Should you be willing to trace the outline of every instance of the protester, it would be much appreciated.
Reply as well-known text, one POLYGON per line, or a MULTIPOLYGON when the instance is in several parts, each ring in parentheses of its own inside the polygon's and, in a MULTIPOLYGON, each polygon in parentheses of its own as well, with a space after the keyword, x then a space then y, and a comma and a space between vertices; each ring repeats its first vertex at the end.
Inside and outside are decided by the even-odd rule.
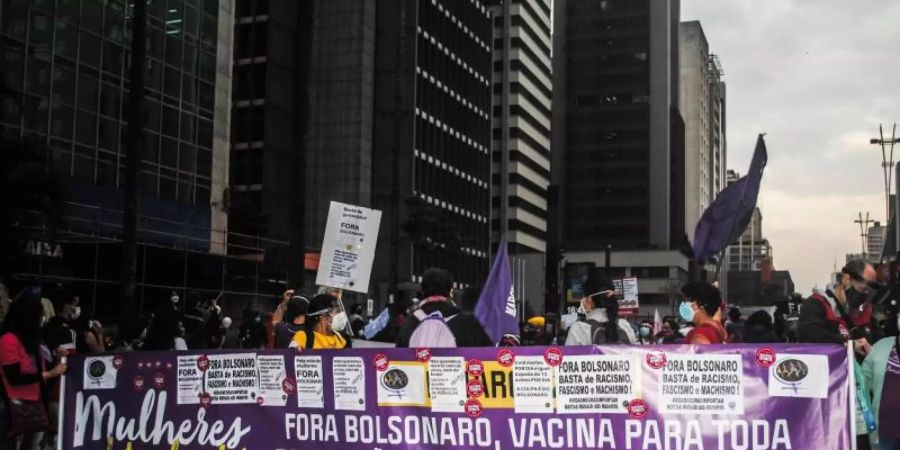
MULTIPOLYGON (((232 318, 225 316, 219 322, 219 326, 211 336, 209 348, 214 349, 220 349, 224 348, 226 343, 229 329, 232 323, 232 318)), ((260 343, 258 348, 262 348, 262 339, 260 343)), ((264 336, 263 332, 260 336, 264 336)))
POLYGON ((900 450, 900 427, 895 426, 900 418, 900 357, 898 357, 898 348, 900 348, 900 336, 891 336, 879 340, 874 346, 862 364, 862 372, 865 380, 864 384, 872 395, 872 412, 877 427, 875 431, 869 433, 871 448, 875 450, 900 450))
POLYGON ((290 347, 300 349, 342 349, 351 347, 351 341, 340 332, 333 329, 333 318, 342 312, 337 300, 332 294, 319 294, 311 299, 303 329, 294 334, 290 347))
POLYGON ((580 308, 585 312, 585 320, 576 322, 571 325, 565 342, 566 346, 579 345, 622 344, 635 344, 637 340, 631 327, 626 321, 618 318, 618 303, 612 282, 598 269, 592 269, 583 285, 583 291, 586 295, 580 300, 580 308))
MULTIPOLYGON (((70 329, 62 315, 58 315, 49 320, 42 330, 42 343, 39 348, 43 367, 53 367, 62 362, 62 356, 74 353, 75 349, 75 331, 70 329)), ((51 427, 51 431, 45 434, 43 442, 46 448, 55 448, 56 434, 52 424, 56 424, 59 412, 60 392, 61 382, 59 378, 45 380, 44 394, 46 394, 48 417, 51 427)))
POLYGON ((452 276, 447 270, 433 268, 427 270, 423 275, 421 286, 423 298, 414 308, 411 315, 397 334, 396 347, 467 347, 494 346, 494 342, 489 337, 475 316, 457 307, 450 298, 453 282, 452 276))
POLYGON ((799 343, 835 343, 842 344, 852 338, 855 342, 855 348, 860 358, 865 356, 871 348, 866 331, 863 327, 851 328, 851 321, 847 312, 849 299, 857 303, 859 298, 867 295, 871 290, 867 283, 876 279, 876 273, 871 264, 863 260, 855 260, 847 264, 838 276, 836 285, 826 291, 828 298, 816 292, 802 303, 797 331, 799 343))
POLYGON ((98 320, 94 319, 95 320, 89 320, 87 329, 83 332, 84 342, 86 347, 84 352, 89 353, 102 353, 106 351, 106 340, 103 326, 98 320))
POLYGON ((641 345, 651 345, 656 343, 653 333, 653 322, 649 320, 641 320, 638 331, 638 343, 641 345))
POLYGON ((264 348, 268 345, 267 340, 268 332, 261 313, 248 307, 244 310, 242 315, 243 319, 239 331, 239 347, 247 349, 260 349, 264 348))
POLYGON ((173 294, 169 302, 164 302, 158 307, 151 320, 147 328, 146 338, 143 341, 142 349, 156 351, 169 351, 175 349, 175 339, 181 333, 179 325, 181 318, 180 314, 176 311, 175 307, 177 296, 173 294))
POLYGON ((728 319, 725 324, 725 329, 728 335, 727 341, 730 343, 739 343, 744 342, 744 326, 741 320, 741 310, 737 307, 731 307, 728 312, 728 319))
POLYGON ((701 282, 692 282, 683 286, 681 290, 684 299, 679 308, 679 314, 685 322, 692 323, 695 327, 685 336, 684 343, 689 344, 718 344, 725 343, 727 335, 724 327, 721 323, 719 317, 721 305, 721 295, 718 289, 709 283, 701 282))
POLYGON ((774 329, 774 325, 772 317, 765 310, 758 310, 749 316, 747 320, 743 323, 743 342, 748 343, 777 343, 781 342, 774 329))
POLYGON ((283 302, 276 310, 272 317, 275 337, 275 348, 283 349, 288 348, 295 334, 303 329, 310 301, 305 297, 301 295, 293 295, 287 302, 283 302), (276 319, 282 319, 276 323, 276 319))
POLYGON ((63 374, 67 368, 63 362, 46 371, 39 353, 41 335, 41 325, 44 319, 40 296, 27 295, 12 302, 0 332, 0 363, 7 413, 10 420, 10 428, 9 435, 3 438, 11 438, 15 449, 32 450, 40 448, 43 432, 50 430, 48 414, 45 405, 44 383, 63 374))
POLYGON ((661 330, 656 336, 657 343, 662 344, 678 344, 682 343, 684 339, 684 335, 680 332, 677 320, 671 317, 668 317, 663 320, 661 327, 661 330))
POLYGON ((351 309, 351 314, 349 318, 350 326, 354 336, 361 336, 364 328, 366 324, 366 322, 363 316, 363 304, 355 304, 351 309))

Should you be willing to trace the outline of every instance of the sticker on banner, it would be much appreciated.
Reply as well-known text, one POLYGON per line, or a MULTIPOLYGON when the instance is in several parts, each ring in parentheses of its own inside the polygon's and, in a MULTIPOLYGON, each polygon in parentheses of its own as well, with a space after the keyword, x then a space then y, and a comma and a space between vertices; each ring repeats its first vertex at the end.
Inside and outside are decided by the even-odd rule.
POLYGON ((116 388, 116 384, 118 369, 115 368, 113 356, 101 356, 99 357, 89 357, 85 359, 84 364, 83 389, 112 389, 116 388))
POLYGON ((208 393, 203 392, 205 393, 200 394, 199 398, 199 402, 200 406, 204 408, 208 408, 211 406, 212 402, 212 396, 208 393))
POLYGON ((776 363, 769 368, 769 395, 780 397, 827 398, 830 371, 827 355, 818 355, 780 354, 776 363))
POLYGON ((156 373, 153 378, 154 384, 154 388, 160 390, 164 389, 165 385, 165 378, 163 374, 161 373, 156 373))
POLYGON ((553 347, 546 350, 544 354, 544 359, 546 363, 550 366, 555 367, 560 365, 562 361, 563 357, 562 352, 557 348, 553 347))
POLYGON ((504 348, 498 351, 496 359, 499 364, 504 367, 510 367, 514 364, 515 360, 515 355, 512 350, 504 348))
POLYGON ((480 377, 484 370, 484 366, 482 361, 476 359, 472 359, 467 362, 466 366, 466 370, 469 375, 473 377, 480 377))
POLYGON ((197 366, 200 371, 205 372, 209 367, 209 361, 210 363, 208 356, 204 354, 201 354, 197 359, 197 366))
POLYGON ((768 368, 774 364, 776 360, 776 354, 773 349, 768 347, 760 348, 756 353, 756 359, 757 365, 764 368, 768 368))
POLYGON ((121 355, 117 355, 113 357, 113 366, 118 370, 120 370, 124 364, 124 357, 121 355))
POLYGON ((377 371, 383 371, 387 370, 389 364, 389 360, 387 356, 383 354, 377 354, 374 358, 374 366, 377 371))
POLYGON ((667 362, 667 358, 665 353, 661 351, 652 351, 647 353, 646 358, 646 362, 649 367, 653 369, 660 369, 664 367, 667 362))
POLYGON ((473 398, 471 398, 466 401, 464 408, 467 416, 475 418, 480 416, 482 412, 482 406, 480 400, 473 398))
POLYGON ((467 384, 467 394, 469 397, 476 398, 482 396, 484 392, 484 388, 480 380, 476 379, 471 379, 467 384))
POLYGON ((143 390, 145 386, 145 382, 142 376, 138 375, 134 377, 133 382, 133 386, 134 390, 138 391, 142 391, 143 390))
POLYGON ((643 418, 648 414, 649 410, 649 406, 647 402, 641 399, 636 399, 628 402, 627 408, 629 415, 634 418, 643 418))
POLYGON ((416 357, 417 361, 424 363, 428 362, 431 358, 431 354, 430 349, 426 348, 418 348, 416 351, 416 357))

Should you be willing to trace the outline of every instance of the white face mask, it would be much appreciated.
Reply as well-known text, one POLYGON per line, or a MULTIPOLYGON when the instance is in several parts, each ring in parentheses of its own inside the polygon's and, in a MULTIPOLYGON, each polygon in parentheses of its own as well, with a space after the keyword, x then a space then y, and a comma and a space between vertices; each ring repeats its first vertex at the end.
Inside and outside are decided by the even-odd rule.
POLYGON ((77 306, 75 307, 74 307, 71 313, 71 319, 74 320, 80 318, 81 308, 77 306))
POLYGON ((347 326, 349 322, 347 314, 345 312, 341 312, 332 317, 332 330, 337 332, 344 330, 347 326))

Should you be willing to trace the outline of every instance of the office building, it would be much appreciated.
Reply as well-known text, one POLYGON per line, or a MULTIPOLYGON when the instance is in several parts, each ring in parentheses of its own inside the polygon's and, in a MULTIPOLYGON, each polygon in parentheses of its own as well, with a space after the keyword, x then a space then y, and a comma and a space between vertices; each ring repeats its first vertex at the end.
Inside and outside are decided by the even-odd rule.
POLYGON ((882 256, 882 252, 884 248, 885 241, 885 237, 888 227, 882 226, 880 222, 876 221, 873 226, 869 227, 866 238, 867 250, 867 256, 870 261, 880 261, 882 256))
POLYGON ((604 265, 607 245, 611 248, 611 268, 623 274, 637 274, 642 305, 672 303, 671 286, 687 277, 691 262, 685 252, 683 171, 684 167, 684 126, 679 109, 679 1, 597 1, 567 0, 554 3, 553 168, 553 184, 559 186, 559 247, 565 250, 566 269, 565 288, 570 291, 576 288, 580 264, 604 265))
MULTIPOLYGON (((44 280, 65 283, 100 313, 116 310, 124 173, 127 100, 129 96, 131 21, 127 1, 86 1, 4 0, 0 12, 4 86, 15 94, 3 99, 0 121, 3 136, 44 150, 55 174, 65 183, 64 233, 55 238, 62 250, 55 257, 37 258, 16 277, 40 276, 44 280)), ((199 259, 227 253, 227 212, 225 195, 228 184, 233 7, 232 0, 152 1, 148 3, 146 93, 143 105, 143 137, 139 178, 139 265, 138 298, 168 298, 166 291, 191 289, 187 279, 196 280, 203 276, 187 276, 199 259), (176 271, 165 249, 179 248, 176 271)))
POLYGON ((551 57, 551 6, 549 0, 494 0, 489 3, 494 25, 493 58, 492 212, 492 242, 495 247, 504 236, 510 252, 512 276, 516 285, 517 297, 524 297, 534 312, 543 312, 543 273, 548 228, 547 217, 547 193, 550 182, 550 139, 552 88, 551 57))
POLYGON ((372 152, 372 206, 383 211, 371 287, 380 298, 386 298, 392 289, 420 281, 424 271, 431 266, 450 269, 460 285, 484 282, 490 261, 490 229, 492 50, 493 32, 490 11, 478 0, 450 1, 416 1, 384 0, 376 4, 374 126, 372 152))
POLYGON ((718 57, 710 53, 708 42, 699 21, 681 22, 679 32, 680 85, 680 110, 685 123, 685 227, 688 238, 693 240, 694 231, 702 214, 724 187, 725 177, 725 85, 721 79, 723 72, 718 57))

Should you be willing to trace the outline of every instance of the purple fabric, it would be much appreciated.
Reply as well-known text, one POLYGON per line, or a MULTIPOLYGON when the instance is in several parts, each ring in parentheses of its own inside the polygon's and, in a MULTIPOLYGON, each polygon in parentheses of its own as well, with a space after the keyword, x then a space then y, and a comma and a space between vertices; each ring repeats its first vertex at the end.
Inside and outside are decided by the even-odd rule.
POLYGON ((519 335, 519 325, 514 292, 509 266, 507 247, 504 239, 498 247, 498 252, 495 258, 491 271, 477 302, 474 313, 490 338, 495 343, 499 342, 505 333, 519 335))
POLYGON ((715 200, 704 212, 695 230, 693 248, 695 260, 700 261, 705 260, 725 249, 728 245, 737 240, 747 227, 756 206, 762 175, 767 162, 767 149, 761 134, 758 139, 748 173, 719 193, 715 200))
POLYGON ((878 421, 880 434, 891 437, 900 439, 900 427, 894 426, 900 422, 900 357, 898 357, 898 350, 896 344, 890 354, 887 363, 879 411, 878 421))
MULTIPOLYGON (((272 350, 256 352, 257 357, 283 357, 287 374, 295 375, 295 356, 321 356, 323 407, 298 407, 296 393, 285 393, 286 406, 217 403, 215 398, 206 410, 196 404, 178 404, 178 357, 202 359, 201 352, 149 352, 124 354, 111 388, 94 387, 95 378, 104 372, 94 361, 85 368, 86 355, 71 356, 61 412, 63 419, 60 437, 63 449, 125 449, 131 441, 132 448, 177 449, 165 436, 183 431, 193 442, 180 442, 180 448, 216 448, 220 444, 206 440, 212 433, 220 439, 231 430, 241 430, 226 447, 251 450, 264 449, 396 450, 416 447, 423 450, 460 448, 509 449, 540 448, 694 449, 753 448, 808 450, 850 449, 850 391, 848 387, 848 354, 843 346, 823 344, 777 344, 764 346, 739 344, 731 345, 608 346, 427 349, 358 349, 311 351, 272 350), (520 412, 513 408, 514 399, 532 392, 542 383, 513 387, 511 370, 501 368, 499 361, 512 362, 514 370, 531 369, 546 362, 562 363, 555 370, 582 368, 586 362, 599 368, 601 359, 626 355, 637 372, 628 411, 601 413, 520 412), (743 412, 739 414, 661 413, 663 374, 661 366, 691 355, 739 358, 738 371, 743 388, 743 412), (423 357, 446 369, 447 357, 469 362, 471 372, 455 382, 482 386, 476 397, 484 407, 475 418, 460 412, 435 412, 427 406, 379 406, 380 399, 393 400, 398 389, 409 388, 406 377, 390 368, 414 368, 423 357), (352 411, 336 409, 333 393, 336 357, 360 358, 365 370, 359 382, 365 389, 364 406, 352 411), (780 371, 781 376, 789 380, 788 392, 798 392, 800 396, 771 396, 779 363, 796 370, 797 356, 827 360, 828 370, 780 371), (802 377, 821 377, 825 397, 803 397, 806 388, 802 377), (453 435, 458 441, 424 442, 426 420, 437 423, 436 440, 453 435), (583 435, 594 436, 589 445, 569 444, 583 435), (378 392, 391 382, 395 390, 383 397, 378 392), (481 442, 458 442, 466 436, 482 436, 481 442), (686 445, 687 436, 692 434, 695 444, 686 445), (759 355, 777 356, 770 370, 771 360, 759 355), (598 445, 601 435, 609 439, 598 445), (145 380, 138 388, 134 380, 145 380)), ((602 389, 617 381, 593 379, 578 384, 557 374, 543 386, 568 384, 569 388, 602 389)), ((709 373, 708 366, 687 367, 688 376, 709 373)), ((233 354, 241 351, 213 351, 208 357, 233 354)))

